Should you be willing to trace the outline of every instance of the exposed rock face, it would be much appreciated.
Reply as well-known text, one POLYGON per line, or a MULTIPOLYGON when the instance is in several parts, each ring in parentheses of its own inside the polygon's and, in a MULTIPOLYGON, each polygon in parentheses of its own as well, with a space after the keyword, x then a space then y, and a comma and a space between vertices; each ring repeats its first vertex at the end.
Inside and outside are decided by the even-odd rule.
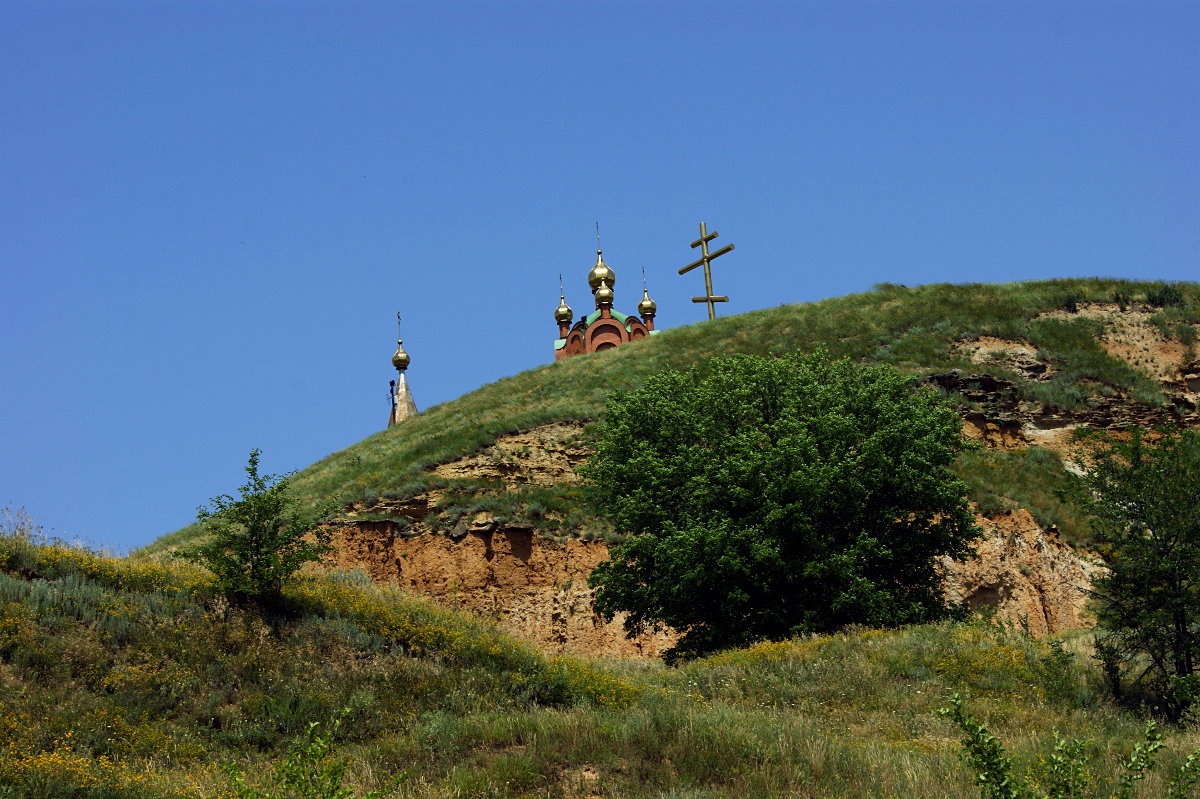
POLYGON ((631 640, 625 638, 621 616, 608 623, 593 611, 587 577, 596 565, 607 558, 608 546, 602 541, 568 540, 562 543, 536 536, 530 528, 497 524, 488 514, 480 515, 456 529, 454 535, 425 534, 406 538, 394 522, 358 521, 338 528, 332 562, 340 568, 362 568, 372 579, 395 583, 412 592, 427 595, 448 606, 467 609, 495 620, 506 630, 548 652, 623 658, 653 658, 672 645, 678 637, 670 632, 646 634, 631 640))
POLYGON ((578 483, 580 479, 574 470, 592 453, 580 437, 585 423, 581 421, 549 424, 527 431, 501 436, 483 452, 437 466, 433 471, 439 477, 502 480, 508 485, 541 485, 578 483))
MULTIPOLYGON (((986 371, 968 375, 956 371, 928 376, 928 382, 961 395, 972 407, 962 407, 966 434, 990 447, 1009 448, 1030 443, 1063 449, 1072 430, 1081 425, 1102 428, 1137 426, 1147 428, 1165 424, 1193 426, 1200 424, 1200 361, 1194 360, 1194 348, 1166 335, 1152 320, 1157 309, 1142 307, 1121 308, 1107 303, 1081 303, 1075 311, 1056 310, 1037 318, 1090 319, 1103 325, 1097 342, 1111 356, 1119 359, 1161 386, 1168 403, 1159 409, 1121 396, 1092 396, 1084 409, 1069 410, 1049 407, 1020 398, 1017 384, 986 372, 987 366, 998 367, 1033 381, 1049 380, 1059 372, 1056 364, 1045 359, 1029 343, 986 336, 960 342, 956 349, 986 371)), ((1197 332, 1192 338, 1200 334, 1200 326, 1191 325, 1197 332)))
MULTIPOLYGON (((361 568, 375 580, 390 582, 453 607, 467 609, 493 619, 510 632, 548 652, 623 658, 654 658, 676 641, 676 635, 666 632, 625 639, 620 617, 608 624, 594 612, 586 576, 608 555, 608 546, 602 541, 569 540, 562 543, 539 537, 526 527, 499 524, 487 514, 480 514, 448 535, 427 534, 405 537, 393 521, 357 521, 338 528, 334 563, 341 568, 361 568)), ((999 616, 1040 635, 1089 626, 1085 590, 1099 568, 1060 541, 1054 531, 1043 531, 1027 511, 1021 510, 978 520, 986 532, 974 558, 964 562, 943 561, 948 599, 971 607, 994 606, 999 616)))
POLYGON ((946 597, 954 604, 965 604, 972 609, 988 606, 995 608, 998 617, 1017 623, 1034 635, 1043 635, 1091 626, 1093 620, 1086 607, 1088 599, 1086 591, 1103 567, 1062 542, 1054 530, 1043 530, 1027 510, 1021 509, 989 518, 977 518, 985 537, 977 544, 975 557, 961 563, 943 559, 946 597))

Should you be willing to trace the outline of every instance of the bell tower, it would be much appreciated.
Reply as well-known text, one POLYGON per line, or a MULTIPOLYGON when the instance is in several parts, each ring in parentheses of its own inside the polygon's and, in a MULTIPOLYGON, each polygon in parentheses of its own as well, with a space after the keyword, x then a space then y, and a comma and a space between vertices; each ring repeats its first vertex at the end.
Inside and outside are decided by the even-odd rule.
POLYGON ((418 412, 407 383, 406 376, 406 371, 410 363, 410 357, 403 347, 402 340, 399 336, 400 314, 396 313, 398 334, 397 347, 392 357, 392 364, 397 372, 397 379, 390 381, 390 394, 391 409, 388 422, 388 427, 395 425, 414 415, 418 412))

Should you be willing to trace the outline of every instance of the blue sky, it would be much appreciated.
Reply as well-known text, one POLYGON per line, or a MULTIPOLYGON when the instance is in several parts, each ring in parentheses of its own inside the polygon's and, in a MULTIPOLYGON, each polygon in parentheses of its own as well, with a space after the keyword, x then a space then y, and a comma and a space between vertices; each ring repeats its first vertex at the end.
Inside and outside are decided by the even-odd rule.
POLYGON ((121 552, 192 521, 196 506, 239 485, 248 450, 258 447, 270 472, 301 468, 385 425, 395 311, 403 312, 410 384, 421 408, 550 360, 560 271, 576 311, 586 308, 585 276, 594 259, 594 221, 599 221, 606 258, 617 273, 617 308, 634 309, 643 266, 664 328, 703 320, 701 274, 678 275, 702 219, 738 248, 715 263, 715 291, 732 297, 723 314, 862 291, 879 282, 1008 281, 1088 275, 1177 280, 1200 278, 1200 2, 1101 2, 487 2, 0 2, 0 365, 0 503, 21 506, 56 533, 121 552))

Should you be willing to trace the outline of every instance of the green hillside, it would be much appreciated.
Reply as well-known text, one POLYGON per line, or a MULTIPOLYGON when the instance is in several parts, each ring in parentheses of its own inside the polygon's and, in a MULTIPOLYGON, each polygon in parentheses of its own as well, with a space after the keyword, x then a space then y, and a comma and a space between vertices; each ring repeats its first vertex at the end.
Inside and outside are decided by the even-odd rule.
MULTIPOLYGON (((287 609, 270 616, 230 607, 197 569, 145 559, 114 559, 43 541, 21 529, 0 533, 0 796, 25 799, 134 799, 235 797, 221 764, 240 768, 252 789, 271 790, 276 768, 315 721, 318 733, 342 717, 325 762, 347 765, 345 785, 397 799, 455 799, 671 797, 750 799, 785 796, 957 799, 979 795, 959 754, 960 731, 936 712, 955 691, 969 696, 969 708, 1005 740, 1020 775, 1043 779, 1056 732, 1091 741, 1079 762, 1092 781, 1121 772, 1121 760, 1140 739, 1143 720, 1108 703, 1100 671, 1089 663, 1086 638, 1054 646, 984 620, 886 631, 856 630, 731 651, 670 670, 658 663, 601 663, 543 656, 476 619, 447 611, 352 575, 307 576, 287 589, 287 609)), ((1169 730, 1159 767, 1132 797, 1164 797, 1166 777, 1200 741, 1193 727, 1169 730)))
MULTIPOLYGON (((628 390, 658 371, 684 367, 716 355, 740 352, 768 355, 826 347, 832 356, 889 363, 918 377, 958 369, 966 373, 985 372, 1015 383, 1019 401, 1081 414, 1098 401, 1117 399, 1153 412, 1164 412, 1165 398, 1160 384, 1126 361, 1107 354, 1099 341, 1106 323, 1079 310, 1092 302, 1139 310, 1164 335, 1193 349, 1200 315, 1200 284, 1135 282, 1092 278, 1005 284, 939 284, 911 288, 887 284, 869 292, 805 304, 789 304, 665 331, 661 335, 614 350, 545 365, 492 383, 337 452, 299 473, 294 486, 314 504, 321 497, 368 504, 382 498, 406 498, 434 486, 452 489, 442 509, 442 524, 452 525, 461 513, 483 508, 498 510, 500 516, 523 516, 526 503, 518 496, 489 497, 490 486, 432 478, 427 468, 485 448, 499 435, 556 421, 596 419, 609 392, 628 390), (983 336, 1026 342, 1055 372, 1047 379, 1035 379, 1000 362, 981 368, 955 343, 983 336)), ((961 467, 978 501, 993 509, 1018 504, 1031 508, 1043 523, 1059 525, 1069 537, 1086 535, 1047 491, 1060 468, 1052 455, 1034 453, 1033 457, 1003 453, 968 456, 961 467), (996 475, 1005 475, 1006 484, 994 484, 996 475)), ((539 489, 526 498, 551 511, 526 520, 553 534, 578 534, 586 521, 563 522, 579 504, 573 495, 539 489)), ((147 554, 175 547, 196 533, 191 526, 157 541, 142 551, 147 554)))
MULTIPOLYGON (((376 790, 389 799, 764 799, 782 796, 849 799, 962 799, 982 795, 961 756, 961 730, 937 712, 957 692, 1005 743, 1017 776, 1050 796, 1167 796, 1167 778, 1200 744, 1194 718, 1167 730, 1159 765, 1125 794, 1114 781, 1142 736, 1145 719, 1112 702, 1087 633, 1043 641, 986 618, 889 630, 855 629, 734 650, 670 669, 657 662, 608 662, 544 655, 479 618, 453 612, 353 573, 303 574, 271 611, 231 606, 204 571, 158 554, 197 534, 184 528, 129 558, 110 558, 41 538, 34 523, 0 512, 0 799, 236 799, 335 795, 275 793, 276 774, 308 736, 328 732, 331 749, 305 773, 341 764, 354 797, 376 790), (1050 771, 1072 765, 1058 735, 1084 742, 1074 766, 1091 787, 1081 794, 1049 793, 1050 771), (247 788, 238 793, 226 769, 245 774, 247 788)), ((633 388, 650 374, 731 352, 776 353, 825 347, 834 355, 893 364, 921 379, 950 372, 992 375, 987 381, 943 381, 969 418, 1046 418, 1046 425, 1178 418, 1182 405, 1155 370, 1164 350, 1180 364, 1195 360, 1200 286, 1090 279, 1002 285, 883 286, 872 292, 804 305, 787 305, 668 331, 647 341, 530 370, 434 408, 315 464, 296 478, 302 497, 314 503, 329 496, 369 512, 439 488, 426 528, 439 531, 481 507, 538 526, 545 535, 593 534, 604 525, 580 507, 577 486, 543 485, 508 491, 502 481, 434 475, 430 467, 485 450, 500 436, 557 421, 597 419, 609 392, 633 388), (981 337, 1019 344, 1027 363, 959 346, 981 337), (1153 334, 1154 347, 1119 337, 1131 318, 1153 334)), ((1035 446, 967 452, 958 465, 984 512, 1020 505, 1075 536, 1087 537, 1086 525, 1053 495, 1064 468, 1054 448, 1035 446)))

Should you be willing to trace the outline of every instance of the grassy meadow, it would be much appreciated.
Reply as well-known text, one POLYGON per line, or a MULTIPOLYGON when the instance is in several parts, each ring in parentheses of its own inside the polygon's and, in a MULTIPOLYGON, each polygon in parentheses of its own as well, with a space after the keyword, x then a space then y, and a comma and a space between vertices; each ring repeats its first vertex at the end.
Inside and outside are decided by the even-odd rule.
MULTIPOLYGON (((546 657, 475 618, 448 611, 353 574, 307 575, 288 588, 284 605, 266 615, 228 606, 202 571, 181 563, 111 558, 11 530, 0 539, 0 797, 112 799, 237 797, 222 764, 240 767, 252 787, 271 788, 275 766, 313 721, 328 727, 342 716, 329 758, 347 762, 346 786, 387 797, 499 799, 503 797, 854 797, 954 799, 979 795, 960 754, 960 731, 937 713, 955 691, 968 697, 968 709, 1005 742, 1021 776, 1041 780, 1057 733, 1090 741, 1082 765, 1095 779, 1120 772, 1120 762, 1141 739, 1143 720, 1108 703, 1085 636, 1063 642, 1041 641, 985 619, 884 631, 859 629, 729 651, 670 670, 659 663, 608 662, 546 657)), ((1164 776, 1200 744, 1200 732, 1188 726, 1169 730, 1159 765, 1133 796, 1164 796, 1164 776)))

